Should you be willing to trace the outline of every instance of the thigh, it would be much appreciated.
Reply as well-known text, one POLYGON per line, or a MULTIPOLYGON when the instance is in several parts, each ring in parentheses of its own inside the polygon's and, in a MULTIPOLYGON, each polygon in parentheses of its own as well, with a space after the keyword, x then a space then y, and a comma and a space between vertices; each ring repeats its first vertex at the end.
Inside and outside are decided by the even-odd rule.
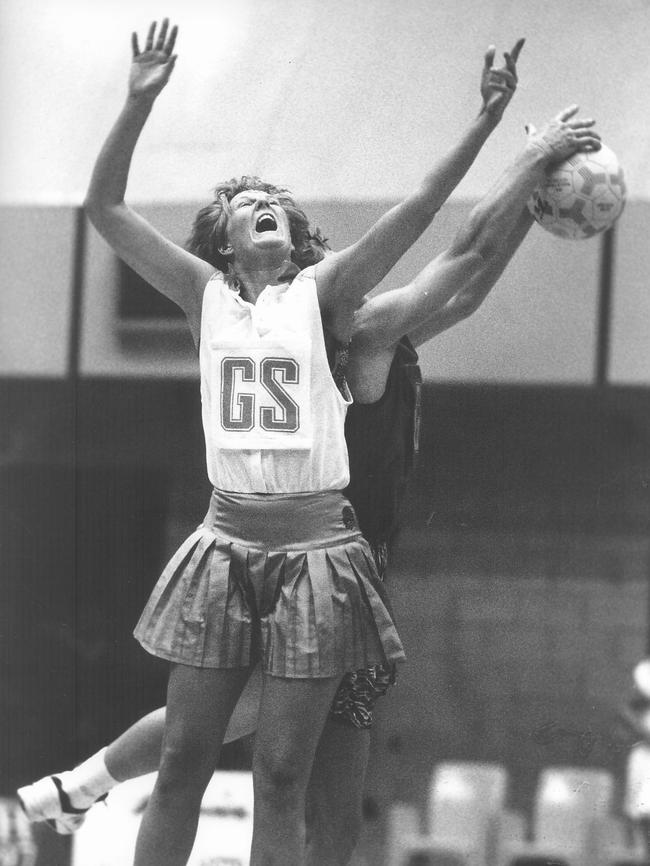
POLYGON ((179 664, 172 664, 168 683, 167 702, 163 748, 168 751, 181 747, 186 749, 201 750, 209 749, 218 751, 224 738, 227 725, 236 703, 250 673, 248 669, 222 669, 200 668, 179 664))
POLYGON ((255 767, 265 766, 271 769, 289 770, 294 777, 303 779, 307 783, 317 745, 328 715, 332 700, 340 681, 339 677, 316 679, 297 679, 275 677, 265 674, 258 723, 254 763, 255 767))

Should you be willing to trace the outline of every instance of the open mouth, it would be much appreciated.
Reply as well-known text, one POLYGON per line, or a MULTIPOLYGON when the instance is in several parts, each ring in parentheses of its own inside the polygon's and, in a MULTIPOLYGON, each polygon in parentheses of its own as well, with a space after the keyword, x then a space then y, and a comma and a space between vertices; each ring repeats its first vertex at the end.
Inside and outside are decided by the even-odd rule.
POLYGON ((255 225, 256 232, 260 233, 276 231, 278 227, 277 221, 273 215, 269 213, 265 213, 260 216, 255 225))

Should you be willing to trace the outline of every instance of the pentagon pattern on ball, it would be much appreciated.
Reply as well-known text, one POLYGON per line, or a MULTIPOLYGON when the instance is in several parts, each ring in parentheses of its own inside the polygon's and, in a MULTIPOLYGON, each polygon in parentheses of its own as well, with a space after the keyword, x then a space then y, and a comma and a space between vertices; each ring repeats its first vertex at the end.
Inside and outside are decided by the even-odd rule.
POLYGON ((620 217, 625 205, 626 188, 622 169, 614 153, 604 144, 597 153, 577 153, 548 171, 544 182, 532 196, 528 204, 529 209, 539 224, 549 232, 566 239, 585 239, 607 230, 620 217))

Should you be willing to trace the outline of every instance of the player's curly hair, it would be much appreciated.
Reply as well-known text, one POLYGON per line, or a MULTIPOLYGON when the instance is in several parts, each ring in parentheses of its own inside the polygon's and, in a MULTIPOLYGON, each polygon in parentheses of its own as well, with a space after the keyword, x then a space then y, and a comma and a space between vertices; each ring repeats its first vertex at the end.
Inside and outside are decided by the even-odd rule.
POLYGON ((291 259, 301 270, 323 259, 330 248, 318 229, 311 229, 306 215, 296 204, 289 190, 262 181, 259 177, 245 175, 217 185, 214 190, 212 203, 200 209, 194 220, 191 233, 186 244, 188 251, 209 263, 222 272, 228 274, 228 260, 219 249, 227 244, 226 227, 230 210, 229 203, 238 193, 248 190, 260 190, 276 196, 288 217, 293 248, 291 259))

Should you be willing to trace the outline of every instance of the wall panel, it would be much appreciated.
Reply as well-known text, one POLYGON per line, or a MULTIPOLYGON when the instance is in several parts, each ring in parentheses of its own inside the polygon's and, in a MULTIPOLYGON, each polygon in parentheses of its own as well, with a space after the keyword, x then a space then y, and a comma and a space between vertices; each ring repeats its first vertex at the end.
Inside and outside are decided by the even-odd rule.
MULTIPOLYGON (((86 274, 82 314, 81 373, 86 376, 184 378, 197 376, 198 365, 192 340, 184 318, 162 321, 125 321, 119 317, 119 273, 118 260, 103 240, 91 226, 88 233, 86 255, 86 274)), ((137 207, 139 212, 172 241, 183 244, 189 231, 190 223, 199 205, 152 206, 137 207)))
POLYGON ((64 377, 67 372, 73 274, 73 264, 76 211, 72 207, 0 206, 0 283, 2 287, 0 306, 0 375, 17 376, 64 377))

